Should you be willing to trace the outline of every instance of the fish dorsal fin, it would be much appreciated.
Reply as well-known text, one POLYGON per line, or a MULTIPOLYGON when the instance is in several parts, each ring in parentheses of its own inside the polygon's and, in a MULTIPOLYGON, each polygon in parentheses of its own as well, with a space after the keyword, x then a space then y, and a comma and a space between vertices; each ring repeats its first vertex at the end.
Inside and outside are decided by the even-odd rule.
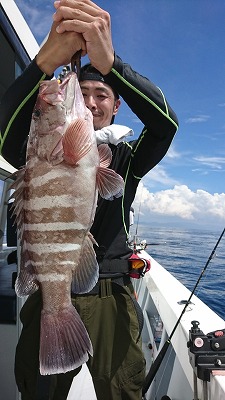
POLYGON ((106 168, 99 166, 97 170, 96 181, 97 181, 97 185, 100 196, 107 200, 113 200, 114 197, 118 197, 122 196, 124 188, 124 181, 122 177, 114 171, 112 169, 106 168))
POLYGON ((17 225, 18 233, 18 237, 21 238, 23 233, 24 217, 24 212, 23 214, 24 206, 24 199, 25 181, 24 183, 25 168, 18 170, 15 175, 16 179, 13 183, 9 188, 9 190, 14 189, 14 191, 9 200, 14 198, 14 202, 12 203, 13 215, 16 215, 15 222, 17 225))
POLYGON ((110 165, 112 158, 112 153, 110 147, 109 148, 108 144, 100 144, 98 147, 99 156, 100 162, 100 167, 104 167, 106 168, 110 165))
POLYGON ((91 136, 89 130, 89 125, 87 120, 79 118, 78 117, 75 121, 71 122, 64 134, 62 142, 64 153, 64 158, 65 162, 71 165, 77 164, 79 160, 83 157, 90 151, 92 144, 91 136))

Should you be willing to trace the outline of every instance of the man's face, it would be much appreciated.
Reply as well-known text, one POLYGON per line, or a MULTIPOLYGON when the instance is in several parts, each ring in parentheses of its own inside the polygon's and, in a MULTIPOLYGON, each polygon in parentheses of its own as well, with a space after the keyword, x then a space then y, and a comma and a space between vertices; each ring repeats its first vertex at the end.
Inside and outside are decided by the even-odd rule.
POLYGON ((91 80, 81 81, 80 84, 81 89, 84 99, 87 108, 92 112, 93 116, 94 129, 96 130, 101 129, 111 124, 112 117, 117 114, 120 104, 120 100, 115 98, 113 91, 110 86, 103 82, 91 80))

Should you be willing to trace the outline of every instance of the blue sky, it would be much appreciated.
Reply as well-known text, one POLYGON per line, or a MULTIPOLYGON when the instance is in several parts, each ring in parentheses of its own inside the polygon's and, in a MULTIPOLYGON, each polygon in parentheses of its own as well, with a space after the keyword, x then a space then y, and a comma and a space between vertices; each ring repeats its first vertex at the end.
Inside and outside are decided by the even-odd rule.
MULTIPOLYGON (((158 225, 221 230, 225 223, 225 59, 224 55, 225 43, 224 24, 225 16, 225 0, 97 0, 96 3, 111 13, 113 42, 116 53, 135 70, 146 76, 162 89, 178 116, 180 128, 166 156, 143 180, 139 187, 136 198, 135 209, 140 209, 140 223, 148 223, 158 225)), ((52 0, 15 0, 36 39, 40 45, 49 30, 54 9, 52 0)), ((124 103, 115 122, 132 127, 136 135, 140 133, 142 124, 124 103)))

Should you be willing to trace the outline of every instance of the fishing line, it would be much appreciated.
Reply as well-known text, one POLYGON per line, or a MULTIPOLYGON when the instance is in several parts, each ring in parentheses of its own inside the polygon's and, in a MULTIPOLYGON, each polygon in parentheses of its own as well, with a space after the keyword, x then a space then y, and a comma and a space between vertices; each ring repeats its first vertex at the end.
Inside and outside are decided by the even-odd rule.
POLYGON ((142 199, 143 185, 141 191, 140 196, 140 200, 139 204, 138 215, 137 220, 135 233, 133 239, 133 244, 134 252, 136 252, 137 245, 137 241, 138 235, 137 237, 139 224, 140 215, 140 211, 142 202, 142 199))
MULTIPOLYGON (((199 294, 203 289, 203 287, 206 293, 210 291, 208 290, 210 289, 204 288, 205 281, 206 283, 207 278, 209 275, 210 270, 212 269, 212 265, 210 265, 205 274, 204 275, 204 276, 201 283, 200 284, 196 293, 196 296, 200 295, 199 294)), ((216 253, 215 255, 214 253, 211 260, 216 257, 216 253)))
POLYGON ((205 293, 210 292, 208 291, 210 290, 205 287, 204 286, 204 285, 206 281, 208 276, 209 276, 209 271, 210 273, 211 265, 209 268, 204 275, 204 276, 201 283, 200 284, 196 292, 196 296, 198 297, 199 295, 203 290, 204 289, 205 293))
POLYGON ((144 382, 142 391, 143 399, 145 398, 145 394, 148 390, 161 364, 169 346, 171 344, 171 340, 181 320, 181 319, 185 312, 198 286, 201 279, 209 264, 214 255, 217 248, 225 232, 225 227, 222 232, 205 265, 201 272, 195 285, 179 317, 170 335, 162 347, 162 348, 151 366, 149 371, 146 377, 144 382))
POLYGON ((137 237, 138 228, 139 226, 140 212, 142 202, 142 198, 143 186, 142 187, 141 194, 140 198, 141 197, 139 205, 138 216, 136 227, 136 229, 135 236, 137 237))
POLYGON ((139 224, 141 209, 142 197, 143 187, 142 185, 140 196, 140 200, 138 212, 137 224, 136 225, 135 237, 137 238, 137 236, 139 224))

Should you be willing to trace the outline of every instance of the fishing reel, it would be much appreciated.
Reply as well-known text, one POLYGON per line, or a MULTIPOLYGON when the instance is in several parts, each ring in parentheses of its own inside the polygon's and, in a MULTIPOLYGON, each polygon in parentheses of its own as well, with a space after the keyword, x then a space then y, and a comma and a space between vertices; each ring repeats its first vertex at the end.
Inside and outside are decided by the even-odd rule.
POLYGON ((198 321, 191 321, 192 326, 189 332, 189 340, 187 343, 189 350, 189 359, 194 371, 198 378, 204 381, 210 381, 210 373, 212 372, 218 375, 220 371, 225 371, 225 329, 217 330, 209 333, 205 335, 200 329, 198 321))
POLYGON ((128 260, 129 262, 130 270, 129 268, 129 273, 130 277, 137 279, 139 279, 144 276, 146 272, 150 270, 151 266, 150 260, 143 258, 136 253, 134 252, 128 260))

